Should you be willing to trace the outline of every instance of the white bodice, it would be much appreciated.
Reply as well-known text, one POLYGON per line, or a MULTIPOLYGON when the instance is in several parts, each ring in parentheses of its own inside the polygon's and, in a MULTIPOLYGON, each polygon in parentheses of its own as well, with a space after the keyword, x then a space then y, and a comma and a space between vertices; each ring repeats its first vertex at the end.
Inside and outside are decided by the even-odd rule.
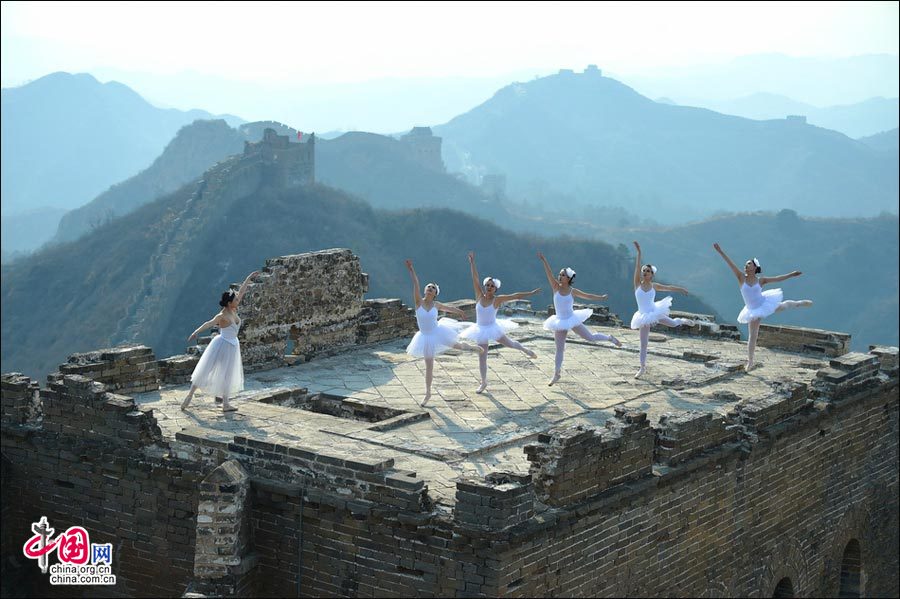
POLYGON ((416 319, 419 330, 424 333, 429 333, 434 331, 437 326, 437 319, 438 311, 434 304, 431 309, 427 310, 420 305, 416 310, 416 319))
POLYGON ((639 312, 644 313, 652 313, 656 311, 655 300, 656 293, 655 288, 651 287, 650 291, 644 291, 640 285, 634 290, 639 312))
POLYGON ((496 321, 496 314, 497 310, 492 301, 487 307, 483 306, 481 302, 477 300, 476 305, 476 323, 480 326, 488 326, 494 324, 496 321))
POLYGON ((574 313, 573 311, 574 299, 573 293, 571 292, 567 295, 562 295, 556 290, 553 297, 554 299, 554 305, 557 317, 562 320, 572 317, 574 313))
POLYGON ((740 290, 746 306, 752 309, 758 308, 760 306, 764 303, 762 288, 758 280, 755 285, 751 286, 746 284, 746 282, 742 283, 740 290))

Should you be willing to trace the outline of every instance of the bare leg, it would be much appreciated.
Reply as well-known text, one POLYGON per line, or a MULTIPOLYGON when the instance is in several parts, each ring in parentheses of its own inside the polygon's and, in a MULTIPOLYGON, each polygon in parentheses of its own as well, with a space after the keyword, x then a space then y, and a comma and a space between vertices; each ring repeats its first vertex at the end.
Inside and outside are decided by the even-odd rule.
POLYGON ((814 303, 810 300, 786 300, 781 302, 778 306, 775 311, 778 312, 788 309, 799 307, 810 307, 814 303))
POLYGON ((475 345, 464 343, 457 343, 453 345, 454 349, 466 351, 474 351, 483 354, 487 352, 487 346, 482 347, 482 346, 475 345))
POLYGON ((191 401, 194 394, 197 388, 196 386, 192 384, 188 394, 181 405, 180 410, 186 410, 191 401))
POLYGON ((479 356, 479 369, 481 377, 481 383, 476 392, 480 394, 487 388, 487 358, 488 344, 481 344, 482 352, 479 356))
POLYGON ((425 405, 429 400, 431 396, 431 389, 433 377, 433 372, 434 358, 425 357, 426 372, 425 377, 426 387, 426 391, 424 399, 421 405, 425 405))
POLYGON ((602 333, 591 333, 583 324, 573 327, 572 331, 574 332, 584 339, 590 341, 610 341, 618 347, 621 347, 621 342, 612 335, 606 335, 602 333))
POLYGON ((564 330, 562 331, 555 331, 554 334, 556 346, 555 363, 555 374, 548 384, 551 386, 558 381, 561 375, 561 371, 564 355, 566 338, 568 331, 564 330))
POLYGON ((525 347, 520 343, 509 338, 509 337, 505 335, 496 340, 501 344, 507 347, 513 348, 523 352, 531 358, 536 358, 536 354, 531 350, 525 347))
POLYGON ((745 371, 749 371, 755 366, 754 359, 755 348, 757 342, 760 323, 760 319, 755 319, 750 321, 748 326, 749 330, 748 353, 748 361, 745 368, 745 371))
POLYGON ((638 378, 645 373, 645 366, 648 347, 649 335, 651 326, 645 325, 640 328, 640 368, 634 378, 638 378))
POLYGON ((223 413, 226 412, 231 412, 238 411, 236 407, 230 405, 228 399, 229 399, 227 395, 223 395, 222 399, 223 401, 223 405, 222 409, 223 413))

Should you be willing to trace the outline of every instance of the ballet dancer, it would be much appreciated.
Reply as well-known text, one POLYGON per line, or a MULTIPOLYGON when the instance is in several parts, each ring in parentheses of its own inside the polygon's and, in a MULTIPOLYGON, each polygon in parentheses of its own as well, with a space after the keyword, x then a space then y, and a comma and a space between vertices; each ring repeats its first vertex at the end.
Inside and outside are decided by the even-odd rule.
POLYGON ((476 323, 463 330, 460 336, 475 342, 483 349, 479 357, 479 368, 482 382, 475 392, 481 394, 487 387, 487 358, 489 342, 496 341, 503 345, 523 352, 531 358, 536 358, 536 354, 519 343, 510 339, 506 333, 519 326, 509 319, 496 319, 497 310, 503 303, 526 298, 538 293, 541 289, 504 295, 496 295, 501 286, 501 280, 486 276, 480 284, 476 265, 474 252, 469 252, 468 257, 476 302, 476 323))
POLYGON ((677 292, 688 295, 687 289, 672 285, 664 285, 653 281, 657 270, 656 266, 649 264, 641 266, 642 258, 641 248, 635 240, 636 256, 633 281, 638 309, 634 314, 631 321, 630 328, 634 330, 639 330, 640 342, 640 367, 634 378, 638 378, 645 373, 648 342, 650 329, 655 324, 662 324, 668 327, 691 326, 695 324, 692 320, 680 318, 675 319, 669 318, 669 311, 673 300, 671 296, 666 296, 661 300, 655 301, 656 291, 666 291, 677 292))
POLYGON ((549 264, 543 254, 538 252, 538 257, 542 262, 548 282, 553 290, 553 300, 556 313, 544 321, 544 328, 553 332, 556 344, 555 373, 548 385, 552 386, 560 379, 567 334, 570 329, 587 341, 610 341, 617 347, 621 347, 621 342, 613 336, 600 333, 591 333, 583 324, 593 313, 592 309, 573 310, 574 297, 590 300, 601 301, 608 299, 608 294, 599 295, 587 293, 571 287, 577 273, 568 267, 559 271, 558 278, 554 278, 549 264))
POLYGON ((758 336, 759 327, 761 319, 786 309, 798 307, 809 307, 814 303, 810 300, 783 300, 783 293, 780 288, 763 291, 762 287, 770 283, 776 283, 801 275, 801 271, 796 271, 783 275, 772 277, 756 277, 762 273, 762 267, 758 259, 754 257, 745 263, 744 272, 740 271, 733 262, 724 252, 717 242, 712 245, 729 266, 740 284, 740 289, 745 305, 739 314, 737 319, 739 323, 748 324, 749 333, 748 348, 748 360, 745 366, 745 371, 749 371, 755 367, 754 354, 758 336))
POLYGON ((453 327, 437 322, 438 309, 465 317, 465 313, 457 308, 443 304, 435 300, 441 291, 436 283, 430 283, 424 287, 424 298, 419 295, 421 288, 411 260, 406 260, 405 263, 412 279, 416 319, 419 330, 409 344, 406 350, 408 354, 425 359, 426 369, 425 377, 426 393, 421 405, 423 406, 430 400, 433 375, 434 357, 451 348, 482 353, 482 347, 459 342, 459 334, 453 327))
POLYGON ((259 275, 255 270, 244 280, 237 293, 230 289, 222 294, 219 304, 222 308, 219 313, 196 329, 189 337, 188 341, 195 339, 199 333, 214 326, 219 328, 219 334, 214 337, 203 353, 191 376, 191 387, 181 406, 181 410, 186 410, 196 390, 201 389, 206 393, 223 399, 222 413, 238 411, 229 404, 229 398, 242 390, 244 386, 244 379, 239 340, 237 336, 241 322, 237 310, 251 281, 259 275))

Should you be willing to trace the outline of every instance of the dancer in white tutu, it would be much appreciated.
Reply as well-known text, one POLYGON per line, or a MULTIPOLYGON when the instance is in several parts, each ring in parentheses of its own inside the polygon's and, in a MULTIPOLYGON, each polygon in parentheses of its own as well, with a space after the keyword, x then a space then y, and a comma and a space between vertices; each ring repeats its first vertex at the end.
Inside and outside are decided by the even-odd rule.
POLYGON ((745 367, 746 372, 755 367, 754 354, 758 336, 759 327, 761 319, 786 309, 797 307, 808 307, 814 303, 810 300, 783 300, 783 294, 781 289, 762 290, 762 286, 783 281, 790 278, 800 276, 802 272, 796 271, 783 275, 772 277, 756 277, 763 272, 761 265, 757 257, 746 261, 743 273, 738 269, 734 263, 724 252, 717 242, 712 245, 723 258, 736 276, 740 285, 740 289, 745 305, 739 314, 737 319, 739 323, 748 324, 749 333, 748 346, 748 360, 745 367))
MULTIPOLYGON (((445 305, 435 300, 441 291, 436 283, 429 283, 424 290, 424 297, 420 297, 420 285, 411 260, 406 260, 405 263, 410 273, 413 284, 413 294, 417 324, 419 329, 406 349, 408 354, 425 359, 426 369, 425 379, 426 391, 422 406, 430 400, 433 374, 434 357, 452 348, 463 350, 482 352, 481 347, 459 342, 459 335, 455 327, 437 321, 438 310, 456 313, 465 319, 465 313, 457 308, 445 305)), ((457 325, 452 319, 441 319, 457 325)))
POLYGON ((634 378, 638 378, 645 373, 648 342, 650 329, 655 324, 661 324, 670 327, 691 326, 695 324, 692 320, 680 318, 675 319, 669 318, 669 311, 673 300, 671 296, 667 296, 656 302, 656 291, 665 291, 678 292, 687 295, 688 291, 682 287, 660 284, 653 281, 658 268, 650 264, 641 265, 642 259, 641 249, 637 241, 633 241, 636 251, 636 259, 633 279, 638 309, 633 315, 630 326, 631 329, 640 331, 640 368, 634 378))
POLYGON ((539 292, 540 288, 527 292, 523 292, 504 295, 495 295, 501 285, 501 280, 491 277, 486 277, 479 285, 479 277, 476 266, 474 252, 469 252, 468 256, 476 302, 476 323, 462 331, 461 337, 471 340, 478 344, 482 349, 479 359, 479 366, 481 378, 481 383, 475 393, 483 393, 487 386, 487 362, 488 346, 491 341, 496 341, 503 345, 523 352, 531 358, 535 358, 537 354, 511 339, 505 334, 519 325, 509 319, 497 319, 496 314, 499 307, 505 302, 527 298, 539 292))
POLYGON ((201 389, 206 393, 215 397, 221 397, 223 401, 222 412, 237 412, 237 408, 229 405, 229 398, 244 389, 244 380, 239 341, 237 336, 241 321, 237 314, 237 309, 250 283, 260 273, 253 271, 243 282, 237 293, 231 290, 224 292, 219 303, 223 309, 210 320, 204 323, 191 334, 187 341, 195 339, 202 331, 215 326, 219 328, 219 335, 214 337, 203 353, 191 376, 191 388, 181 406, 181 410, 186 410, 196 390, 201 389))
POLYGON ((555 374, 548 384, 551 386, 560 379, 567 334, 570 329, 587 341, 610 341, 619 348, 623 344, 613 336, 600 333, 591 333, 583 323, 593 314, 593 310, 589 309, 573 310, 574 297, 591 300, 602 301, 608 298, 607 294, 600 295, 592 294, 575 289, 572 285, 576 275, 575 271, 568 267, 559 271, 558 279, 553 277, 551 268, 543 254, 538 252, 538 258, 542 261, 548 281, 553 291, 553 300, 556 313, 544 321, 544 328, 553 331, 556 343, 555 374))

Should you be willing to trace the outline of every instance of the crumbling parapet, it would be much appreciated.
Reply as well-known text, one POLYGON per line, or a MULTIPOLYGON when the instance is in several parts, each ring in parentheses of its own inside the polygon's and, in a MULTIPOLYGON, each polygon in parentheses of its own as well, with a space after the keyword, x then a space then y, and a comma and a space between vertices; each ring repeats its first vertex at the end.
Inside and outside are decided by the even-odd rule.
POLYGON ((20 373, 7 373, 2 375, 0 382, 0 403, 2 403, 2 423, 7 424, 18 425, 35 424, 39 421, 41 414, 38 398, 39 388, 39 383, 20 373))
POLYGON ((813 386, 818 396, 831 401, 836 401, 869 388, 880 384, 881 380, 879 376, 881 369, 883 352, 879 355, 871 353, 867 354, 851 352, 829 361, 829 366, 818 371, 813 386))
MULTIPOLYGON (((151 348, 143 345, 123 345, 115 347, 97 350, 89 352, 72 354, 67 358, 67 362, 59 366, 59 375, 82 375, 104 384, 109 391, 128 393, 140 393, 159 389, 158 364, 151 348)), ((51 373, 50 378, 56 378, 51 373)))
POLYGON ((616 417, 608 420, 604 431, 583 426, 553 429, 538 436, 538 443, 525 448, 538 499, 551 506, 558 507, 579 502, 619 484, 649 475, 653 461, 655 437, 644 412, 634 412, 616 407, 616 417))
POLYGON ((456 502, 453 513, 455 521, 465 528, 479 530, 503 530, 526 522, 534 516, 534 490, 531 476, 496 471, 482 478, 471 476, 460 478, 456 485, 456 502))
POLYGON ((690 411, 660 416, 658 428, 656 428, 657 440, 654 453, 657 462, 671 466, 697 456, 706 450, 737 440, 739 432, 723 415, 706 412, 696 412, 690 411))
POLYGON ((811 328, 793 326, 761 324, 759 329, 758 346, 762 347, 782 349, 805 353, 812 353, 832 357, 843 355, 849 351, 851 338, 850 334, 811 328))

